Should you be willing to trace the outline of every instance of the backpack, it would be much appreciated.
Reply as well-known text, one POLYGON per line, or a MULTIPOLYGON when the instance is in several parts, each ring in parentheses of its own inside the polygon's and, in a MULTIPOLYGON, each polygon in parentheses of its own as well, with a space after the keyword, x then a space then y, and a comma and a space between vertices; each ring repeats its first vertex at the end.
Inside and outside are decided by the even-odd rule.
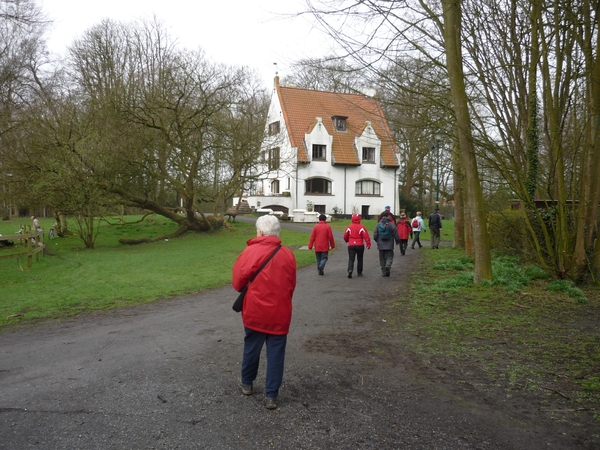
POLYGON ((414 218, 412 222, 412 228, 418 228, 419 226, 419 222, 417 218, 414 218))
POLYGON ((381 221, 378 225, 378 237, 383 240, 388 240, 391 238, 392 234, 391 235, 391 230, 388 224, 381 221))

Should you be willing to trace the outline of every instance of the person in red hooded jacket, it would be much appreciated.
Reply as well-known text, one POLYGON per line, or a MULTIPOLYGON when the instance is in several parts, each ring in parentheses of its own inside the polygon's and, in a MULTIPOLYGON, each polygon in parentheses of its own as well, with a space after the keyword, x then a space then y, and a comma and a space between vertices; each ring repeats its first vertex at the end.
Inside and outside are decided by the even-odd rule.
POLYGON ((317 264, 318 275, 324 275, 324 270, 328 257, 329 248, 334 249, 335 247, 335 243, 331 227, 326 223, 327 217, 323 213, 319 217, 319 221, 312 231, 309 240, 308 249, 311 251, 314 245, 317 264))
POLYGON ((248 285, 242 309, 242 318, 245 331, 244 348, 241 372, 241 379, 238 384, 243 394, 251 396, 254 382, 257 375, 262 347, 266 343, 267 366, 266 370, 265 407, 269 409, 277 409, 277 398, 283 377, 286 342, 292 315, 292 298, 296 283, 296 261, 291 249, 281 245, 279 220, 275 216, 267 215, 258 218, 256 222, 257 237, 247 241, 247 247, 237 258, 232 271, 232 286, 238 292, 248 285), (251 283, 248 282, 276 248, 282 246, 251 283))
POLYGON ((412 237, 413 231, 411 224, 408 220, 405 213, 401 213, 400 218, 397 225, 398 234, 400 239, 400 250, 402 255, 405 255, 406 249, 407 249, 409 236, 412 237))
POLYGON ((353 214, 351 219, 352 223, 347 227, 343 237, 344 241, 348 243, 348 253, 349 257, 348 266, 348 278, 352 278, 355 257, 357 261, 357 275, 362 277, 363 267, 364 248, 365 244, 368 250, 371 246, 371 242, 369 234, 365 227, 361 223, 362 217, 358 214, 353 214))

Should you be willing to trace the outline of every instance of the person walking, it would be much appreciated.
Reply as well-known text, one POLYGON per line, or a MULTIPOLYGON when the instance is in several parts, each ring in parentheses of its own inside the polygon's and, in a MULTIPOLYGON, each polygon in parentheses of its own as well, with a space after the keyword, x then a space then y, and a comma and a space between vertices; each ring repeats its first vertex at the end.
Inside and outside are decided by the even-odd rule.
POLYGON ((383 212, 378 216, 378 222, 380 222, 382 218, 382 217, 387 216, 392 223, 396 224, 396 219, 394 215, 391 211, 391 207, 389 206, 385 206, 385 208, 383 212))
POLYGON ((319 221, 312 231, 309 240, 308 249, 311 251, 314 245, 317 264, 317 269, 318 275, 324 275, 324 270, 328 257, 328 251, 335 248, 335 243, 332 230, 330 226, 326 221, 327 217, 322 213, 319 217, 319 221))
POLYGON ((426 230, 425 224, 422 218, 422 213, 419 211, 417 211, 415 218, 412 219, 411 224, 413 232, 414 237, 410 248, 414 249, 417 243, 421 249, 422 245, 420 241, 420 235, 421 231, 425 232, 426 230))
POLYGON ((363 265, 364 247, 366 243, 367 250, 371 248, 371 242, 369 234, 366 228, 361 223, 362 217, 358 214, 353 214, 351 220, 352 223, 347 227, 343 237, 344 241, 348 244, 348 254, 349 258, 348 265, 348 278, 352 278, 355 258, 357 261, 357 275, 362 277, 363 269, 363 265))
POLYGON ((436 207, 434 212, 429 217, 428 225, 430 230, 431 238, 431 249, 439 249, 440 236, 442 227, 442 218, 439 212, 439 207, 436 207))
POLYGON ((406 250, 408 246, 408 242, 409 236, 412 237, 413 231, 412 227, 410 223, 407 218, 405 213, 401 213, 397 226, 398 231, 398 235, 400 239, 400 250, 402 255, 405 255, 406 250))
POLYGON ((292 298, 296 284, 296 260, 292 251, 281 244, 279 220, 275 216, 266 215, 258 218, 256 222, 257 237, 248 240, 246 249, 238 256, 232 271, 232 287, 239 292, 248 285, 241 312, 245 334, 241 373, 241 378, 238 384, 243 394, 250 396, 253 392, 253 383, 257 376, 262 347, 266 342, 266 357, 267 361, 265 391, 265 406, 268 410, 277 408, 279 391, 283 378, 286 344, 292 313, 292 298), (251 283, 250 281, 261 266, 272 255, 272 258, 251 283))
POLYGON ((385 277, 389 277, 394 256, 394 243, 399 244, 400 241, 397 229, 394 223, 392 223, 388 217, 384 216, 381 221, 376 226, 373 234, 373 238, 377 243, 377 247, 379 251, 379 258, 382 276, 385 277))

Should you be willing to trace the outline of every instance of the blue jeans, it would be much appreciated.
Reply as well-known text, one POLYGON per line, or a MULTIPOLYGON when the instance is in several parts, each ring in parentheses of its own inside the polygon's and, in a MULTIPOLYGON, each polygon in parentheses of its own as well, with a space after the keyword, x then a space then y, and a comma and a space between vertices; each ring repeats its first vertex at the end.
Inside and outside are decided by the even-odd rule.
POLYGON ((326 263, 328 259, 328 252, 315 252, 317 264, 317 270, 322 269, 324 269, 326 263))
POLYGON ((414 238, 412 242, 411 248, 415 249, 415 243, 417 243, 421 249, 422 245, 420 241, 420 231, 413 231, 414 238))
POLYGON ((266 341, 266 350, 267 362, 265 396, 271 398, 277 398, 283 377, 285 353, 287 335, 278 335, 268 334, 245 328, 244 348, 241 375, 241 382, 247 385, 251 385, 256 378, 259 366, 261 350, 266 341))

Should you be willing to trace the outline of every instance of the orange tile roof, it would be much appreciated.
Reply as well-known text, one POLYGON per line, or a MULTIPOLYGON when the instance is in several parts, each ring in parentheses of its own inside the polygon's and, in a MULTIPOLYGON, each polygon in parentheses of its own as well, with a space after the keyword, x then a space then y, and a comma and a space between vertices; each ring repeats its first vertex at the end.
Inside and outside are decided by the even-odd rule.
POLYGON ((275 83, 292 147, 297 147, 299 162, 309 163, 310 161, 304 142, 305 134, 310 132, 317 123, 316 117, 322 117, 323 123, 329 134, 333 136, 332 152, 333 156, 333 164, 354 165, 361 165, 354 143, 355 137, 360 136, 365 129, 366 121, 370 121, 375 132, 381 141, 382 165, 386 167, 399 167, 396 157, 397 150, 378 100, 364 95, 336 93, 280 86, 276 76, 275 83), (347 117, 346 124, 346 131, 336 131, 332 118, 336 116, 347 117))

